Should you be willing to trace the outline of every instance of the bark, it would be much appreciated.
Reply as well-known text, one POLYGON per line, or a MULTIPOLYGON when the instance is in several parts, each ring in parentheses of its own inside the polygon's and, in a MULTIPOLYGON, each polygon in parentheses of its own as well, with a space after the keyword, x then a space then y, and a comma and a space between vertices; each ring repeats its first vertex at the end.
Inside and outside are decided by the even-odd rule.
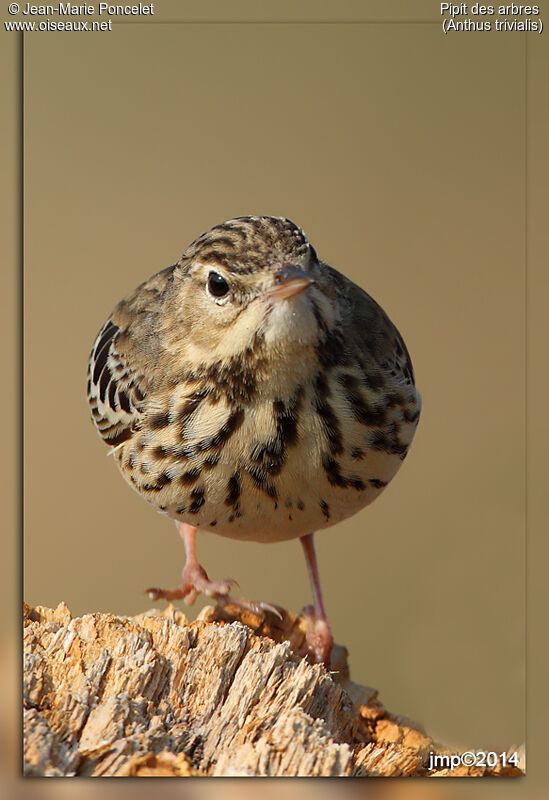
POLYGON ((282 621, 270 614, 263 619, 237 609, 204 608, 196 621, 189 623, 182 613, 170 607, 162 612, 154 610, 132 618, 97 613, 74 618, 63 603, 55 609, 24 607, 24 763, 27 776, 382 776, 523 774, 519 768, 507 767, 428 771, 429 754, 451 752, 435 743, 418 725, 385 709, 375 690, 350 681, 345 648, 336 647, 332 674, 322 666, 309 664, 297 654, 303 642, 306 621, 281 609, 282 621))

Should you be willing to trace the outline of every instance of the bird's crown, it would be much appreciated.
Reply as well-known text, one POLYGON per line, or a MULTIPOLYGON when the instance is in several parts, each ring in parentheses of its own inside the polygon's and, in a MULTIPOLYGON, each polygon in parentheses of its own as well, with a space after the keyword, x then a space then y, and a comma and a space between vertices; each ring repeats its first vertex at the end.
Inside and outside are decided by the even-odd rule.
POLYGON ((181 265, 199 262, 211 264, 219 264, 232 272, 243 274, 252 273, 265 268, 291 263, 299 263, 308 251, 312 251, 312 247, 302 230, 290 220, 282 217, 260 216, 245 216, 221 223, 202 234, 185 250, 180 261, 181 265))

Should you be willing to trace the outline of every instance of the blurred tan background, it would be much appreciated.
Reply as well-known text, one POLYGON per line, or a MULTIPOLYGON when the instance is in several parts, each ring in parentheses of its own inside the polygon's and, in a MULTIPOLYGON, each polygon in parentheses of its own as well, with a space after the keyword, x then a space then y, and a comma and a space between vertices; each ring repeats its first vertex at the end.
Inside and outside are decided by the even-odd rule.
MULTIPOLYGON (((234 24, 117 25, 109 34, 27 36, 25 47, 25 403, 25 600, 51 606, 64 599, 75 614, 103 609, 130 615, 149 606, 143 587, 176 583, 184 554, 173 527, 126 487, 89 422, 85 393, 86 362, 95 334, 118 298, 155 271, 174 262, 191 239, 216 222, 245 213, 285 214, 304 227, 320 256, 362 285, 384 306, 404 335, 413 358, 425 408, 413 448, 395 482, 370 509, 316 537, 326 600, 336 640, 349 648, 354 680, 376 686, 388 707, 421 720, 430 734, 449 744, 504 748, 524 740, 525 357, 524 38, 514 34, 443 36, 438 25, 234 24)), ((243 594, 298 609, 309 601, 309 589, 298 543, 262 546, 203 535, 198 552, 211 576, 238 578, 243 594)), ((300 18, 310 18, 311 5, 302 4, 300 18)))

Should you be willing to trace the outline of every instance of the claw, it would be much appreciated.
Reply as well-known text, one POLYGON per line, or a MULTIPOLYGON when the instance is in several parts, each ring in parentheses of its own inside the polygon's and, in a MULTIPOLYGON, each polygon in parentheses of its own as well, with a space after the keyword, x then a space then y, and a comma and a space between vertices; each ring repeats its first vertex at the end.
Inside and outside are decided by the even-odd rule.
POLYGON ((183 597, 183 593, 178 589, 170 590, 166 590, 156 587, 152 587, 145 590, 145 592, 151 600, 155 601, 161 599, 165 599, 170 600, 175 599, 179 599, 183 597))
POLYGON ((265 602, 261 602, 257 605, 264 611, 271 613, 277 617, 281 621, 283 621, 283 617, 279 610, 275 607, 265 602))
POLYGON ((251 601, 245 598, 235 598, 228 594, 222 595, 212 595, 212 597, 218 605, 223 607, 232 606, 243 609, 263 618, 266 612, 272 613, 282 620, 282 617, 278 609, 267 603, 251 601))

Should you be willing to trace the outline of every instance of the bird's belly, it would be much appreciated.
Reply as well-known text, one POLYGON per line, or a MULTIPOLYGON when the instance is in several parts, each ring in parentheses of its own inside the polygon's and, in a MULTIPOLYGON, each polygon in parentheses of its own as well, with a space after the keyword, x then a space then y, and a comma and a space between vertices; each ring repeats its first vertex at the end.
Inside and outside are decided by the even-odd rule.
MULTIPOLYGON (((328 479, 321 465, 312 460, 308 466, 316 469, 293 470, 288 476, 277 483, 277 498, 265 497, 259 490, 250 490, 242 500, 238 510, 229 509, 221 503, 216 506, 216 524, 212 527, 205 518, 201 522, 186 519, 202 528, 230 538, 268 543, 289 540, 332 525, 351 516, 376 499, 394 475, 402 462, 392 454, 371 454, 370 463, 355 468, 347 485, 335 485, 328 479)), ((340 482, 347 480, 341 473, 340 482)))
MULTIPOLYGON (((161 512, 173 518, 230 538, 262 542, 278 542, 299 537, 309 532, 330 526, 354 514, 377 497, 397 472, 412 440, 419 414, 419 397, 413 391, 406 406, 393 407, 380 424, 373 426, 360 423, 342 406, 333 410, 339 422, 330 419, 325 409, 318 410, 305 396, 293 426, 283 420, 271 426, 272 403, 245 415, 229 438, 220 447, 209 447, 204 437, 193 447, 179 448, 179 455, 154 456, 171 448, 162 445, 157 431, 152 438, 145 431, 115 453, 124 477, 138 492, 161 512)), ((173 441, 173 433, 167 431, 166 441, 173 441)), ((202 431, 200 420, 196 420, 196 427, 202 431)))

